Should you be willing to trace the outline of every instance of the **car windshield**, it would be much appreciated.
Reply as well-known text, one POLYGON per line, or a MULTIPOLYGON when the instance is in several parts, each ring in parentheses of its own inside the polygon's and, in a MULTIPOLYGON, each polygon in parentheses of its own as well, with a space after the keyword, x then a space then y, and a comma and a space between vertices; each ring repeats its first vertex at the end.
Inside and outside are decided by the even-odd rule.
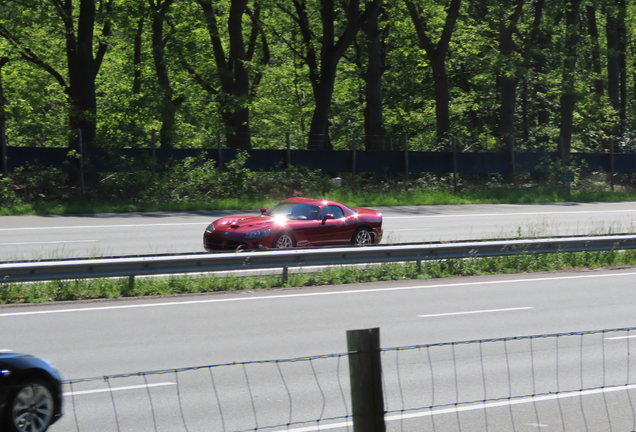
POLYGON ((281 202, 271 209, 269 210, 268 215, 276 217, 285 217, 289 219, 302 220, 316 220, 319 210, 318 206, 310 204, 287 202, 281 202))

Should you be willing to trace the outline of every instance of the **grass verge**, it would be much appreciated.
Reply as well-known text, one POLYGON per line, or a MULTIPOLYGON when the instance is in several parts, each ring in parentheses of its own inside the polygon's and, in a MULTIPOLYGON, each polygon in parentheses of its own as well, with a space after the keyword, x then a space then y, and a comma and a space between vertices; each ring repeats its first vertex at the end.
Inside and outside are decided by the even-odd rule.
POLYGON ((446 260, 383 264, 358 267, 331 267, 319 272, 290 274, 286 284, 280 275, 249 277, 180 276, 163 278, 138 278, 130 288, 128 278, 116 279, 91 279, 23 284, 0 284, 0 304, 35 303, 62 301, 161 295, 163 296, 190 293, 268 289, 284 287, 302 287, 413 279, 426 279, 476 275, 508 274, 632 265, 636 264, 636 250, 616 251, 603 251, 547 254, 543 255, 527 254, 512 256, 446 260))
MULTIPOLYGON (((615 191, 585 188, 568 192, 566 189, 545 186, 523 187, 502 186, 495 188, 468 187, 457 193, 442 189, 402 189, 392 188, 383 191, 379 186, 378 190, 347 188, 333 189, 327 192, 296 191, 295 195, 336 200, 350 206, 366 207, 465 204, 514 204, 576 202, 611 202, 636 200, 636 190, 626 190, 615 191)), ((274 205, 280 199, 243 195, 236 198, 222 198, 174 202, 116 202, 106 203, 78 197, 70 203, 24 203, 0 206, 0 215, 71 214, 115 213, 138 212, 171 211, 253 210, 274 205)))

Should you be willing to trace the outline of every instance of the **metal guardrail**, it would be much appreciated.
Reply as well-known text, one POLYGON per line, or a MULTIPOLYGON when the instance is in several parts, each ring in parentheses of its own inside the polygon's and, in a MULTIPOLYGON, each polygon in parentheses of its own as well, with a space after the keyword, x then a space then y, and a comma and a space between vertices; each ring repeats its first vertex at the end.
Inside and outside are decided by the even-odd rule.
POLYGON ((0 265, 0 283, 29 282, 51 280, 113 277, 132 277, 136 276, 210 272, 237 270, 339 265, 480 257, 506 256, 524 254, 539 254, 561 252, 598 251, 636 249, 636 235, 615 235, 611 236, 570 237, 550 239, 462 242, 433 244, 379 245, 373 246, 280 250, 203 254, 89 259, 5 263, 0 265))

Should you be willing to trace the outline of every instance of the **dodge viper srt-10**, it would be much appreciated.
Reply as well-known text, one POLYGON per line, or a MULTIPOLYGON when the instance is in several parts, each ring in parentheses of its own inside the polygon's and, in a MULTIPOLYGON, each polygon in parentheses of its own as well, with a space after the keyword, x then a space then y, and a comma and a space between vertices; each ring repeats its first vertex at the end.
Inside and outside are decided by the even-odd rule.
POLYGON ((299 198, 291 198, 281 202, 269 210, 262 208, 259 216, 243 216, 225 217, 214 221, 205 229, 202 243, 207 251, 224 250, 246 250, 280 248, 346 245, 352 244, 360 246, 379 243, 382 238, 382 214, 374 210, 363 208, 351 208, 337 202, 319 199, 299 198))
POLYGON ((0 432, 43 432, 61 417, 62 395, 61 377, 51 363, 46 360, 25 354, 11 353, 0 353, 0 432))

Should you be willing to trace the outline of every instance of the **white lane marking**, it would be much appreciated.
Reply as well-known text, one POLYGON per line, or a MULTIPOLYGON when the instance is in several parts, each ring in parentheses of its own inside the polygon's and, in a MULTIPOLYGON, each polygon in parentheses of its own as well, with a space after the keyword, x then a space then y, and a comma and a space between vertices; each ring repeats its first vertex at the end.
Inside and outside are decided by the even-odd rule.
POLYGON ((30 242, 24 242, 4 243, 0 243, 0 246, 23 245, 37 244, 40 245, 48 244, 75 243, 79 243, 96 242, 99 240, 78 240, 76 241, 52 241, 30 242))
POLYGON ((446 284, 420 285, 401 287, 361 289, 357 290, 336 291, 278 295, 247 297, 238 297, 215 299, 181 301, 111 306, 64 309, 44 310, 21 312, 0 313, 0 317, 22 316, 80 312, 125 309, 133 309, 153 307, 178 306, 198 304, 267 300, 307 297, 358 294, 381 292, 403 291, 423 289, 447 288, 477 286, 554 281, 612 277, 636 276, 636 272, 628 272, 630 273, 569 276, 505 280, 456 283, 446 284))
MULTIPOLYGON (((435 409, 427 411, 404 414, 385 416, 385 422, 398 421, 449 414, 503 407, 571 398, 636 389, 636 384, 630 385, 575 391, 539 396, 535 396, 491 402, 476 403, 472 405, 435 409)), ((274 432, 310 432, 328 430, 349 427, 354 424, 350 421, 345 422, 290 429, 283 429, 274 432)))
POLYGON ((519 216, 535 216, 540 215, 545 216, 556 215, 579 214, 585 215, 586 214, 622 213, 629 213, 636 212, 636 209, 626 209, 624 210, 606 210, 572 211, 558 211, 552 212, 548 211, 542 212, 513 212, 509 213, 475 214, 463 214, 425 215, 403 216, 389 216, 383 215, 383 219, 400 219, 423 218, 452 218, 475 217, 496 217, 519 216))
POLYGON ((142 389, 165 386, 176 385, 176 383, 172 382, 162 382, 164 383, 159 383, 144 385, 127 386, 102 389, 88 390, 83 391, 67 392, 63 393, 63 396, 74 396, 91 394, 102 393, 107 393, 111 392, 142 389))
POLYGON ((6 353, 11 352, 14 350, 8 349, 0 349, 1 354, 2 353, 6 353))
POLYGON ((610 337, 604 339, 606 340, 616 340, 629 339, 636 338, 636 335, 632 335, 630 336, 626 336, 614 337, 610 337))
POLYGON ((428 228, 410 229, 390 229, 386 228, 385 227, 384 232, 391 231, 389 232, 404 231, 420 231, 433 230, 433 228, 428 228))
POLYGON ((523 310, 533 309, 533 307, 518 307, 516 308, 494 309, 488 310, 466 311, 462 312, 442 313, 438 314, 418 315, 419 318, 439 317, 450 316, 462 315, 475 314, 489 313, 500 312, 514 311, 523 310))
MULTIPOLYGON (((474 217, 491 217, 541 215, 547 216, 552 215, 579 214, 594 214, 617 213, 629 213, 636 212, 636 209, 625 209, 623 210, 592 210, 570 211, 558 211, 552 212, 548 211, 540 212, 522 212, 500 213, 470 214, 455 214, 433 215, 394 216, 383 216, 384 219, 399 219, 422 218, 451 218, 474 217)), ((33 227, 0 228, 0 231, 33 230, 82 229, 105 228, 140 227, 180 226, 193 225, 203 225, 207 222, 192 222, 188 223, 153 223, 131 224, 95 225, 69 226, 33 227)))
POLYGON ((137 224, 120 224, 106 225, 62 226, 40 227, 26 227, 4 228, 0 228, 0 231, 34 230, 51 230, 74 229, 83 229, 106 228, 127 228, 150 227, 173 226, 198 225, 201 226, 206 225, 206 222, 193 222, 191 223, 159 223, 137 224))

